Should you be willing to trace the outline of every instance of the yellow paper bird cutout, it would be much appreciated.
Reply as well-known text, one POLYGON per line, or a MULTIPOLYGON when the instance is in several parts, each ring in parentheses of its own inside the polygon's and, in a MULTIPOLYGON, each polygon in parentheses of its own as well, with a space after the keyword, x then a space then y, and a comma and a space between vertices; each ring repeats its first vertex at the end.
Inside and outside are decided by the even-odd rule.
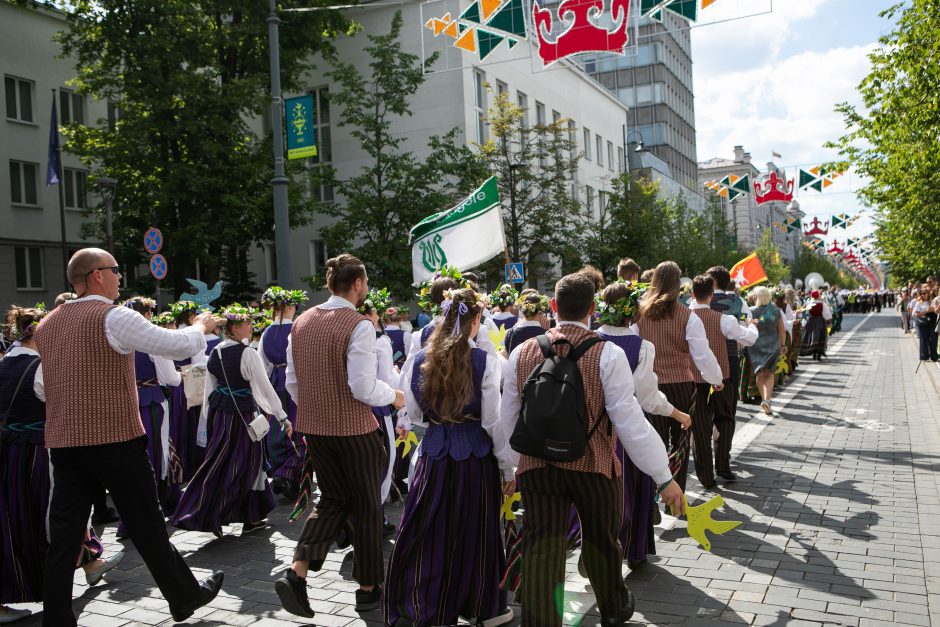
POLYGON ((505 328, 505 325, 500 325, 499 330, 495 331, 490 330, 488 333, 489 338, 496 348, 497 351, 503 349, 504 341, 507 331, 505 328))
POLYGON ((396 448, 397 448, 404 444, 404 449, 402 453, 402 459, 406 458, 413 446, 418 445, 418 440, 416 434, 410 430, 405 438, 396 438, 396 448))
POLYGON ((716 521, 711 516, 711 512, 725 504, 721 495, 717 495, 712 499, 701 505, 693 507, 689 506, 684 494, 683 499, 686 509, 687 527, 689 536, 696 540, 704 550, 711 552, 711 544, 705 534, 706 529, 717 535, 722 535, 741 525, 742 521, 716 521))
POLYGON ((516 520, 517 517, 512 508, 513 504, 521 500, 521 493, 517 491, 510 496, 505 496, 500 511, 500 516, 506 520, 516 520))
POLYGON ((788 374, 790 369, 789 368, 789 363, 788 359, 786 355, 781 355, 776 366, 775 374, 788 374))

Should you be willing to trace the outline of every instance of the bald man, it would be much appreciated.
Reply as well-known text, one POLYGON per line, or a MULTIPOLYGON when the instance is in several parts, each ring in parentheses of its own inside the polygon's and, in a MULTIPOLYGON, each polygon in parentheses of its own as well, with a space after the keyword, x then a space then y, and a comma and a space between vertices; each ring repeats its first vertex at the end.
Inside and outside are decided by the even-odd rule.
POLYGON ((48 523, 51 540, 45 566, 43 626, 52 627, 77 625, 71 604, 75 549, 83 537, 94 498, 106 488, 111 494, 131 538, 158 585, 176 622, 185 620, 217 595, 224 575, 219 571, 199 584, 169 539, 158 499, 153 469, 146 451, 147 441, 139 414, 134 359, 134 350, 178 360, 204 350, 207 314, 197 317, 194 325, 176 332, 153 325, 132 309, 115 306, 112 302, 119 297, 120 269, 114 258, 105 250, 90 248, 77 251, 69 261, 67 273, 77 297, 55 308, 39 325, 34 336, 43 365, 47 406, 45 444, 50 452, 53 481, 48 523))

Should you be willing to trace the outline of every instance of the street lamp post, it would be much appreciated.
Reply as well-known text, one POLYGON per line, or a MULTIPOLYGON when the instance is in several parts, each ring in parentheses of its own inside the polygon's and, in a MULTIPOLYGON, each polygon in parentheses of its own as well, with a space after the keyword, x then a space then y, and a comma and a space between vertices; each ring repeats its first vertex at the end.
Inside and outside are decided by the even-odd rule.
POLYGON ((510 190, 510 204, 511 218, 513 262, 518 262, 520 253, 519 248, 518 219, 516 208, 514 171, 526 167, 524 163, 509 163, 508 173, 510 190))
POLYGON ((270 65, 271 81, 271 113, 274 155, 274 175, 271 180, 273 193, 277 282, 282 286, 289 289, 293 283, 291 273, 289 242, 290 231, 288 205, 288 180, 285 174, 284 158, 281 85, 280 84, 279 39, 278 29, 280 21, 276 12, 276 0, 269 0, 270 13, 267 22, 269 26, 270 65))
POLYGON ((98 188, 102 195, 105 203, 106 221, 106 231, 107 249, 109 253, 114 254, 113 245, 113 232, 112 227, 113 221, 112 217, 113 199, 116 191, 117 179, 106 177, 99 177, 97 181, 98 188))

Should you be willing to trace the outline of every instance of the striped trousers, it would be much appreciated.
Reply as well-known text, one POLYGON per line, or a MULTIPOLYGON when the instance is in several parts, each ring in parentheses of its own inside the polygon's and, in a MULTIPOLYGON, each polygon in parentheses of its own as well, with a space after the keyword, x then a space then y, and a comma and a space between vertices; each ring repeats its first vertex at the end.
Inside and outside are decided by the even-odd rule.
POLYGON ((707 383, 696 383, 697 400, 695 414, 693 418, 692 431, 696 474, 701 484, 707 487, 715 483, 715 470, 724 471, 729 470, 730 447, 734 429, 733 406, 734 392, 730 378, 724 381, 723 390, 710 393, 711 386, 707 383), (719 440, 716 445, 714 460, 712 449, 713 425, 719 428, 719 440), (728 431, 730 425, 730 435, 728 431))
POLYGON ((524 580, 518 593, 522 607, 522 625, 534 627, 561 627, 562 619, 568 525, 571 506, 575 507, 581 522, 582 556, 602 616, 614 615, 628 604, 628 592, 621 573, 623 550, 618 541, 618 532, 623 510, 622 477, 606 477, 598 473, 578 472, 549 466, 526 471, 519 476, 519 484, 525 511, 523 524, 522 547, 524 580))
MULTIPOLYGON (((696 403, 696 387, 693 381, 685 382, 659 384, 659 389, 673 406, 681 411, 692 414, 696 403)), ((670 416, 649 415, 650 420, 653 426, 659 434, 670 455, 681 446, 686 435, 682 431, 680 423, 670 416)), ((689 455, 685 453, 675 478, 680 487, 685 490, 688 469, 689 455)))
POLYGON ((315 571, 320 569, 331 546, 347 519, 351 519, 353 530, 351 541, 354 548, 353 578, 363 586, 382 584, 384 572, 382 541, 383 514, 380 494, 387 458, 381 431, 377 430, 367 434, 355 436, 307 436, 307 453, 310 457, 321 494, 319 500, 306 520, 294 553, 294 561, 310 561, 310 568, 315 571))

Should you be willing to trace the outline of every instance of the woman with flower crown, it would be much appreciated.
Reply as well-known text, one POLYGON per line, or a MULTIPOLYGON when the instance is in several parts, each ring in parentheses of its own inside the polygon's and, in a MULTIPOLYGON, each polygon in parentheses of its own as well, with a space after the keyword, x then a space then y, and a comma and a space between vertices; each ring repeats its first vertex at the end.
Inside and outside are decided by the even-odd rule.
POLYGON ((524 319, 508 330, 504 339, 504 345, 507 356, 518 346, 527 340, 545 334, 548 321, 547 317, 551 310, 549 298, 530 288, 523 291, 516 301, 515 306, 524 319))
MULTIPOLYGON (((305 290, 286 290, 278 286, 271 286, 263 293, 261 301, 262 306, 272 310, 272 323, 263 333, 258 351, 270 382, 281 401, 281 406, 293 427, 296 417, 297 406, 286 391, 287 346, 297 308, 308 299, 305 290)), ((280 494, 292 502, 297 496, 303 468, 305 448, 301 436, 288 436, 285 431, 277 428, 277 416, 269 415, 270 429, 265 440, 265 451, 274 493, 280 494)))
POLYGON ((479 331, 484 304, 481 296, 470 289, 448 290, 441 304, 441 317, 425 347, 417 352, 411 368, 402 374, 409 420, 428 424, 388 568, 383 601, 385 624, 413 626, 456 625, 460 616, 491 627, 511 622, 513 614, 499 585, 506 563, 501 534, 500 511, 502 489, 515 477, 511 459, 495 459, 494 450, 508 450, 505 433, 499 427, 500 380, 498 359, 477 348, 472 339, 479 331))
POLYGON ((212 352, 207 363, 206 389, 203 410, 213 424, 204 461, 189 484, 171 521, 178 528, 210 532, 221 538, 222 526, 238 522, 243 523, 242 535, 266 527, 265 517, 274 506, 273 494, 264 474, 262 442, 252 440, 250 426, 259 408, 268 414, 275 414, 289 437, 292 433, 292 427, 277 395, 268 378, 259 354, 242 342, 251 336, 251 310, 234 303, 220 312, 225 338, 212 352))
POLYGON ((489 294, 489 303, 495 310, 492 314, 492 319, 497 327, 502 327, 507 331, 513 328, 520 318, 512 311, 520 294, 510 284, 502 284, 494 291, 489 294))

